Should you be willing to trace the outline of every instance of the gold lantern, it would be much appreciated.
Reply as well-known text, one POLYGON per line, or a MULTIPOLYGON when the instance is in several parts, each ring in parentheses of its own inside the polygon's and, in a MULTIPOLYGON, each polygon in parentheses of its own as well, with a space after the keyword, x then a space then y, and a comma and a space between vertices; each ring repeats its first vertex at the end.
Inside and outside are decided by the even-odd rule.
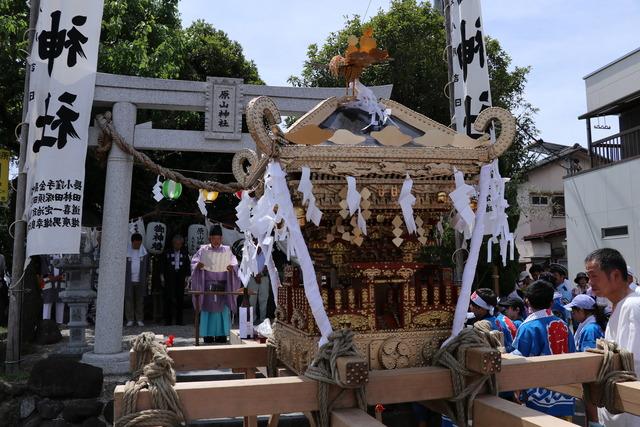
POLYGON ((447 193, 445 192, 438 192, 437 195, 437 202, 442 204, 446 203, 447 199, 447 193))
POLYGON ((205 202, 205 203, 209 203, 214 201, 218 198, 219 194, 218 192, 214 191, 210 191, 202 189, 200 191, 205 202))

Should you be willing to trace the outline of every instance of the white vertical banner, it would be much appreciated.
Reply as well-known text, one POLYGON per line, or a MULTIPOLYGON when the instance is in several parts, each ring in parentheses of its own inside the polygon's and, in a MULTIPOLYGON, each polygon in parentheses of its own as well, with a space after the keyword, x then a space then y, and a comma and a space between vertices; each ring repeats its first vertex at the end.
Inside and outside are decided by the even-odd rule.
POLYGON ((27 255, 62 253, 78 253, 80 244, 83 194, 88 133, 95 81, 103 6, 103 0, 50 0, 41 2, 32 50, 28 58, 30 79, 28 113, 29 133, 26 163, 27 179, 25 210, 25 219, 27 223, 27 255))
MULTIPOLYGON (((476 138, 482 135, 473 130, 472 126, 479 113, 492 105, 488 69, 488 61, 484 40, 480 0, 445 0, 450 8, 451 26, 451 40, 454 53, 452 75, 455 93, 454 100, 455 112, 452 120, 456 123, 457 131, 476 138)), ((508 245, 513 245, 513 235, 509 232, 506 211, 508 204, 504 198, 504 182, 499 172, 497 158, 491 164, 482 166, 480 174, 478 203, 471 240, 469 256, 464 267, 461 289, 457 303, 452 328, 452 334, 445 344, 459 333, 464 326, 477 266, 479 251, 485 234, 492 234, 487 250, 490 255, 492 243, 500 243, 500 251, 504 265, 506 265, 508 245), (487 213, 487 204, 492 208, 487 213)), ((456 183, 459 189, 465 186, 464 181, 456 183)), ((495 142, 492 129, 492 142, 495 142)), ((462 215, 463 210, 456 206, 462 215)), ((513 259, 513 249, 510 258, 513 259)))
POLYGON ((453 120, 459 133, 464 133, 472 137, 478 137, 482 134, 476 132, 472 126, 476 118, 481 111, 491 106, 491 99, 488 70, 488 60, 485 49, 480 0, 446 0, 450 8, 451 26, 451 40, 453 51, 453 64, 452 77, 454 89, 454 100, 455 112, 453 120))

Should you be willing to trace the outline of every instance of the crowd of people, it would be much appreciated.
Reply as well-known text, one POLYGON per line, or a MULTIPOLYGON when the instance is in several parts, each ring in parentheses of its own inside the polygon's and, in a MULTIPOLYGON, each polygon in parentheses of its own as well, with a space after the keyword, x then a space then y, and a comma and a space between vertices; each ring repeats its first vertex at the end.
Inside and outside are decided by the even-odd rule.
MULTIPOLYGON (((168 248, 161 254, 153 255, 148 252, 143 244, 143 236, 136 232, 131 234, 126 256, 125 275, 124 321, 126 327, 145 326, 145 315, 150 318, 144 302, 158 302, 149 296, 150 290, 161 295, 162 315, 165 325, 184 325, 185 313, 186 290, 235 291, 241 286, 237 274, 238 262, 230 247, 222 244, 222 227, 214 224, 209 231, 209 243, 203 245, 191 256, 187 250, 184 237, 180 234, 174 235, 168 248)), ((64 324, 66 307, 60 296, 66 287, 65 272, 58 268, 56 261, 58 255, 36 256, 37 274, 43 302, 41 319, 54 321, 60 325, 64 324)), ((211 295, 192 296, 193 306, 197 297, 202 310, 200 314, 200 334, 209 343, 227 341, 232 317, 237 311, 238 303, 236 296, 218 297, 211 295)), ((250 304, 253 309, 254 324, 261 323, 267 317, 268 303, 273 303, 269 278, 264 263, 264 257, 260 252, 256 258, 261 273, 251 277, 247 286, 251 291, 250 304)), ((92 287, 97 290, 100 255, 100 235, 98 234, 93 256, 96 267, 92 279, 92 287)), ((88 312, 88 322, 95 323, 96 305, 91 303, 88 312)))
MULTIPOLYGON (((614 249, 606 248, 594 251, 585 258, 585 272, 578 273, 571 284, 566 268, 558 264, 551 264, 547 268, 536 265, 520 275, 514 291, 500 301, 491 289, 477 289, 471 297, 469 320, 470 325, 478 326, 484 321, 486 327, 503 332, 505 351, 522 356, 540 356, 584 351, 596 347, 598 339, 603 338, 616 342, 621 348, 633 352, 636 370, 640 372, 640 292, 633 269, 626 262, 621 253, 614 249)), ((570 417, 574 415, 574 398, 543 388, 534 388, 509 397, 543 413, 561 417, 570 417)), ((590 426, 640 426, 640 418, 629 414, 614 414, 585 402, 586 415, 590 426)))

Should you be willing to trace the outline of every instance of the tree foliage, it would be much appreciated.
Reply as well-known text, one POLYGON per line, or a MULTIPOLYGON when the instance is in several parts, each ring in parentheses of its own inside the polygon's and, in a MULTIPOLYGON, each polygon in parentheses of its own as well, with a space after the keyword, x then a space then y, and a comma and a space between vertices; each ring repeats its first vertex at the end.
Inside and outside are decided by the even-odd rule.
MULTIPOLYGON (((197 21, 187 28, 182 27, 177 0, 105 0, 104 5, 98 61, 98 72, 146 77, 203 81, 209 76, 243 78, 246 83, 263 84, 255 63, 246 59, 239 43, 229 39, 227 34, 202 21, 197 21)), ((27 29, 29 8, 24 1, 0 0, 0 122, 0 148, 8 147, 16 157, 19 147, 13 134, 15 128, 21 120, 25 60, 27 44, 23 39, 27 29)), ((131 206, 131 216, 138 216, 157 208, 161 210, 183 211, 187 214, 167 220, 180 230, 184 223, 197 221, 187 215, 198 211, 195 204, 198 193, 194 190, 185 190, 181 199, 174 202, 163 200, 159 205, 151 198, 151 189, 157 177, 137 167, 133 175, 131 206)), ((185 173, 185 175, 205 179, 224 179, 227 175, 217 175, 215 170, 228 170, 230 155, 177 152, 146 152, 150 157, 165 166, 178 169, 205 171, 205 173, 185 173)), ((91 151, 87 155, 83 223, 87 225, 98 225, 101 219, 104 196, 105 168, 97 162, 91 151)), ((150 111, 138 110, 138 123, 152 121, 155 128, 186 129, 204 129, 203 114, 194 112, 150 111)), ((232 202, 232 198, 220 196, 216 208, 232 202)), ((9 216, 13 217, 14 207, 2 210, 9 216)), ((12 220, 0 218, 0 222, 11 222, 12 220)))
MULTIPOLYGON (((345 52, 349 35, 361 36, 364 26, 372 26, 379 47, 387 49, 393 60, 386 64, 370 67, 363 72, 361 80, 365 85, 393 84, 392 99, 433 119, 445 124, 450 124, 449 101, 445 93, 448 77, 445 49, 446 43, 443 17, 427 2, 418 2, 414 0, 393 0, 388 11, 381 11, 364 23, 358 15, 347 18, 343 28, 329 34, 323 45, 313 44, 308 47, 307 58, 300 76, 291 76, 288 81, 295 86, 343 86, 343 82, 330 75, 327 65, 332 57, 345 52)), ((511 230, 515 229, 519 213, 516 200, 516 186, 530 162, 524 145, 537 133, 533 118, 536 110, 525 98, 524 91, 530 67, 513 66, 511 58, 496 39, 487 37, 485 41, 493 105, 509 109, 516 117, 519 131, 513 145, 499 160, 501 175, 512 178, 505 191, 510 205, 508 212, 511 230)), ((431 248, 426 251, 425 258, 449 265, 455 239, 449 236, 442 248, 431 248)), ((490 275, 481 261, 476 275, 478 283, 489 285, 490 275)), ((512 283, 517 267, 512 263, 508 268, 509 274, 503 275, 505 287, 512 283)), ((497 250, 494 250, 494 263, 498 262, 497 250)), ((479 257, 486 260, 486 251, 479 257)))

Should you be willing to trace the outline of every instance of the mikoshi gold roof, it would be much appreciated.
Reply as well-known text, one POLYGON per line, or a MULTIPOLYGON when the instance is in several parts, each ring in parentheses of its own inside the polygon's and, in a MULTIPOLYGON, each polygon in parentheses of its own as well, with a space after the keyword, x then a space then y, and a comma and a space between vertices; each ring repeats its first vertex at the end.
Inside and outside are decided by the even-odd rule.
POLYGON ((500 131, 495 143, 491 144, 489 134, 474 140, 394 101, 380 99, 380 103, 390 114, 383 124, 371 123, 368 112, 350 106, 353 97, 333 97, 323 101, 298 120, 285 133, 277 126, 281 119, 278 109, 271 98, 261 96, 250 101, 247 106, 247 123, 258 152, 246 148, 234 156, 233 169, 236 179, 248 189, 254 187, 262 175, 269 159, 277 158, 289 174, 299 172, 302 166, 308 166, 315 173, 337 177, 353 176, 381 183, 388 180, 399 181, 409 174, 414 181, 424 183, 449 181, 443 190, 453 186, 454 167, 463 172, 466 179, 475 180, 481 165, 489 162, 501 155, 511 144, 515 135, 515 118, 505 109, 494 107, 485 109, 477 117, 473 127, 480 132, 485 132, 493 122, 498 122, 500 131))

